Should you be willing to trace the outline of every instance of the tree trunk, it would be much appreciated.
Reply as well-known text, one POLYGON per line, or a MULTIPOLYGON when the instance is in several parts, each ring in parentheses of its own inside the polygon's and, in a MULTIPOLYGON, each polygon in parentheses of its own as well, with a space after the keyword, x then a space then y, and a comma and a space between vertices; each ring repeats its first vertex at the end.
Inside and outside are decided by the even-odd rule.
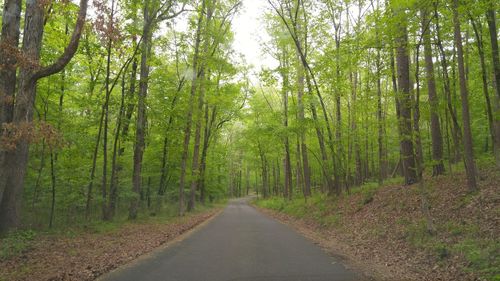
MULTIPOLYGON (((162 156, 161 173, 159 186, 157 195, 164 196, 167 186, 167 173, 168 175, 167 166, 168 151, 169 139, 169 135, 170 129, 174 120, 174 115, 171 114, 168 119, 167 127, 166 129, 163 143, 162 156)), ((179 95, 184 85, 185 79, 181 78, 179 81, 175 95, 170 105, 170 112, 173 111, 177 103, 179 95)))
POLYGON ((119 143, 120 138, 122 121, 125 109, 125 98, 126 94, 125 83, 125 73, 122 78, 122 83, 121 96, 120 107, 115 130, 115 134, 113 142, 112 161, 111 174, 110 185, 109 200, 106 212, 105 213, 106 217, 105 218, 106 220, 110 220, 114 217, 115 213, 118 194, 118 171, 119 173, 118 155, 120 150, 119 143))
MULTIPOLYGON (((20 223, 20 215, 25 175, 28 162, 29 145, 26 137, 23 137, 16 145, 15 149, 6 151, 3 166, 6 186, 0 208, 0 233, 12 228, 18 227, 20 223)), ((13 121, 14 128, 22 133, 28 133, 21 130, 28 130, 32 125, 33 113, 36 91, 36 80, 33 79, 34 69, 30 66, 24 66, 20 68, 19 79, 19 91, 16 97, 16 103, 14 109, 13 121)), ((35 1, 31 1, 26 4, 26 11, 23 44, 22 50, 24 56, 34 63, 39 62, 43 33, 44 5, 35 1)))
POLYGON ((428 98, 430 106, 431 136, 432 142, 433 176, 436 176, 444 174, 445 170, 443 162, 443 141, 439 116, 439 99, 437 95, 436 84, 434 76, 434 69, 431 44, 430 39, 430 23, 428 17, 428 11, 424 8, 422 11, 422 28, 424 47, 425 66, 426 72, 426 77, 428 92, 428 98))
MULTIPOLYGON (((416 87, 414 96, 412 93, 413 99, 413 125, 414 127, 416 160, 420 166, 423 166, 424 160, 423 150, 422 146, 420 126, 420 55, 419 57, 420 51, 420 45, 418 42, 415 54, 415 81, 416 87)), ((410 79, 410 85, 414 84, 410 79)), ((419 174, 419 178, 422 176, 419 174)), ((420 170, 421 172, 424 170, 420 170)), ((418 168, 417 171, 418 174, 418 168)))
MULTIPOLYGON (((21 8, 22 0, 6 0, 4 4, 0 42, 0 73, 0 136, 2 136, 4 124, 12 121, 14 105, 14 99, 16 87, 16 68, 17 58, 14 54, 17 50, 19 44, 21 8)), ((0 206, 2 203, 3 194, 6 187, 6 179, 7 177, 6 170, 0 168, 0 206)), ((0 142, 0 165, 4 166, 4 148, 0 142)))
POLYGON ((266 156, 262 149, 261 143, 259 142, 258 144, 260 160, 261 160, 262 178, 262 193, 264 198, 267 198, 268 196, 268 179, 267 163, 266 156))
POLYGON ((283 72, 283 88, 282 92, 283 100, 283 105, 284 117, 283 124, 285 128, 286 135, 284 139, 285 156, 284 159, 284 183, 283 196, 288 199, 291 199, 292 175, 290 153, 290 146, 288 134, 288 85, 288 75, 283 72))
MULTIPOLYGON (((471 21, 476 39, 477 46, 478 52, 480 59, 481 70, 481 74, 483 89, 483 94, 485 98, 486 106, 486 111, 488 120, 489 130, 492 141, 493 151, 496 157, 498 152, 495 144, 496 140, 495 128, 490 96, 489 97, 488 85, 487 68, 485 60, 485 56, 484 51, 482 35, 482 27, 479 23, 479 29, 476 22, 471 16, 471 21)), ((486 142, 486 151, 488 151, 488 142, 486 142)))
POLYGON ((197 80, 200 87, 198 97, 198 105, 195 111, 194 117, 196 121, 195 130, 193 154, 192 169, 192 176, 190 190, 190 197, 188 203, 187 210, 190 211, 194 210, 196 199, 196 192, 198 185, 200 174, 200 161, 199 161, 201 137, 203 107, 206 89, 206 72, 207 64, 206 62, 208 53, 210 24, 214 8, 213 4, 208 4, 205 26, 205 35, 202 52, 203 56, 202 62, 200 66, 199 78, 197 80))
MULTIPOLYGON (((209 145, 210 143, 211 133, 216 116, 217 110, 216 106, 212 109, 212 113, 209 119, 209 107, 208 102, 205 106, 205 127, 203 141, 202 154, 200 162, 200 172, 199 181, 200 197, 200 201, 203 205, 205 202, 206 193, 205 190, 205 181, 206 161, 209 145)), ((219 82, 217 80, 217 85, 219 82)))
MULTIPOLYGON (((298 102, 298 115, 300 130, 300 148, 302 160, 302 164, 304 181, 304 188, 303 192, 306 197, 311 194, 311 176, 308 158, 307 146, 306 141, 306 130, 304 122, 305 118, 303 97, 304 91, 304 80, 303 69, 301 65, 298 68, 297 84, 298 86, 297 98, 298 102)), ((290 198, 292 198, 292 194, 289 194, 290 198)))
POLYGON ((136 132, 134 149, 132 185, 132 192, 135 193, 130 202, 129 215, 129 219, 136 219, 137 217, 139 205, 139 194, 141 190, 142 164, 145 147, 146 115, 146 100, 148 89, 148 82, 150 69, 148 60, 150 55, 152 42, 152 35, 151 24, 153 20, 149 13, 150 13, 149 1, 146 1, 144 9, 143 43, 142 41, 140 71, 139 90, 137 111, 136 132))
MULTIPOLYGON (((400 105, 400 115, 401 131, 400 142, 403 166, 405 177, 405 184, 409 185, 417 182, 418 181, 415 163, 415 157, 413 145, 412 112, 411 113, 412 101, 410 90, 410 74, 408 42, 408 38, 406 22, 400 22, 398 25, 398 33, 396 38, 397 54, 396 58, 398 82, 398 94, 400 105)), ((396 11, 400 13, 403 11, 396 11)))
MULTIPOLYGON (((296 146, 296 181, 297 189, 303 191, 304 189, 304 179, 302 166, 301 147, 300 137, 301 136, 297 135, 296 146)), ((290 200, 293 198, 293 185, 290 190, 289 196, 290 200)))
POLYGON ((461 34, 458 10, 458 0, 453 0, 453 14, 454 36, 457 53, 458 66, 460 85, 460 92, 462 104, 463 136, 465 166, 467 177, 468 186, 470 191, 474 191, 477 189, 475 164, 474 159, 472 134, 470 122, 470 118, 468 96, 468 91, 466 82, 464 61, 463 56, 463 51, 461 34))
POLYGON ((49 218, 49 228, 52 228, 53 224, 54 217, 55 211, 56 190, 56 182, 55 163, 54 164, 55 160, 54 154, 51 147, 50 152, 50 161, 51 181, 51 206, 49 218))
POLYGON ((246 176, 245 174, 246 182, 246 196, 250 195, 249 194, 250 186, 250 169, 247 165, 246 170, 246 176))
MULTIPOLYGON (((108 208, 107 205, 107 186, 108 182, 107 178, 108 168, 108 134, 109 112, 109 101, 111 93, 110 83, 111 67, 111 63, 112 39, 110 34, 109 36, 107 46, 106 76, 105 79, 105 99, 104 108, 103 141, 103 161, 101 189, 102 199, 101 207, 103 220, 108 220, 110 219, 107 213, 108 208)), ((113 0, 111 2, 111 11, 108 25, 114 25, 115 1, 113 0)))
POLYGON ((342 10, 339 13, 339 20, 337 24, 334 19, 335 37, 335 59, 336 63, 335 76, 335 99, 336 117, 335 140, 336 153, 333 155, 334 159, 334 181, 333 185, 336 187, 336 191, 337 195, 341 193, 341 183, 344 176, 344 169, 342 163, 343 152, 342 135, 342 126, 341 103, 341 74, 340 69, 341 57, 341 53, 340 46, 341 40, 340 36, 342 31, 342 10))
POLYGON ((351 122, 350 124, 353 142, 354 158, 356 169, 353 184, 356 185, 361 185, 363 181, 363 172, 361 154, 358 135, 357 124, 357 100, 358 78, 358 73, 351 71, 349 75, 350 82, 351 88, 351 122))
POLYGON ((381 76, 382 60, 381 62, 380 50, 377 50, 377 60, 376 64, 377 82, 377 119, 378 135, 377 139, 378 147, 378 164, 379 168, 378 179, 378 184, 382 185, 387 173, 386 167, 387 165, 387 160, 385 156, 384 135, 384 122, 385 122, 383 114, 382 101, 381 76))
MULTIPOLYGON (((39 79, 49 76, 62 70, 75 54, 79 41, 86 15, 88 0, 81 0, 77 21, 70 41, 63 54, 52 64, 46 67, 39 68, 32 65, 26 65, 21 68, 19 75, 19 89, 14 110, 12 123, 18 129, 32 126, 34 104, 36 93, 36 84, 39 79)), ((28 162, 29 144, 27 138, 23 138, 17 144, 15 149, 7 152, 2 165, 3 175, 5 182, 0 188, 5 190, 3 196, 0 208, 0 232, 19 226, 20 220, 20 208, 23 192, 25 175, 28 162)), ((37 66, 40 58, 40 53, 42 42, 44 24, 45 8, 44 2, 35 0, 26 2, 26 11, 23 44, 23 55, 37 66)))
POLYGON ((188 112, 186 118, 186 123, 184 131, 183 151, 181 158, 181 171, 179 183, 179 215, 182 216, 184 215, 184 192, 188 153, 189 153, 189 147, 194 107, 193 106, 195 99, 198 80, 197 77, 199 54, 199 50, 201 39, 201 35, 203 19, 205 11, 206 4, 206 0, 202 0, 201 6, 201 10, 198 16, 196 35, 195 41, 193 61, 192 70, 192 79, 189 102, 189 107, 188 112))
POLYGON ((496 94, 494 101, 495 115, 494 121, 495 133, 495 140, 494 144, 495 150, 495 156, 497 167, 500 167, 500 59, 498 43, 498 39, 496 23, 496 18, 495 11, 493 6, 493 2, 491 2, 491 6, 487 11, 487 19, 489 30, 491 45, 492 56, 494 75, 494 83, 493 83, 496 94))
POLYGON ((455 163, 460 157, 460 140, 461 130, 456 113, 456 111, 452 102, 451 85, 449 76, 448 71, 448 63, 446 58, 446 54, 441 40, 439 19, 439 15, 437 7, 437 2, 436 0, 434 9, 434 13, 436 21, 436 43, 440 52, 441 56, 441 65, 443 74, 444 86, 445 93, 447 104, 447 109, 452 121, 451 131, 454 149, 452 157, 449 161, 455 163))
MULTIPOLYGON (((128 103, 125 115, 125 118, 122 131, 122 139, 126 139, 128 135, 130 124, 134 110, 135 106, 134 102, 134 98, 136 91, 136 77, 138 65, 137 64, 137 59, 134 55, 134 57, 132 60, 132 70, 130 76, 130 87, 128 93, 128 103)), ((122 156, 125 150, 121 149, 120 152, 120 156, 122 156)))

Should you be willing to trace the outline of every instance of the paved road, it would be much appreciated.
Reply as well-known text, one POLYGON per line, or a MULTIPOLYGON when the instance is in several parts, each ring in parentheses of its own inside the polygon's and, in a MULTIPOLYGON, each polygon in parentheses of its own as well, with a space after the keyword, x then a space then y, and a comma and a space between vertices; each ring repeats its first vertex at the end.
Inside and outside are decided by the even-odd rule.
POLYGON ((290 228, 260 213, 247 204, 244 199, 231 201, 222 213, 208 224, 191 234, 187 238, 148 257, 109 274, 102 279, 106 281, 240 281, 343 281, 359 280, 354 273, 344 268, 340 263, 290 228))

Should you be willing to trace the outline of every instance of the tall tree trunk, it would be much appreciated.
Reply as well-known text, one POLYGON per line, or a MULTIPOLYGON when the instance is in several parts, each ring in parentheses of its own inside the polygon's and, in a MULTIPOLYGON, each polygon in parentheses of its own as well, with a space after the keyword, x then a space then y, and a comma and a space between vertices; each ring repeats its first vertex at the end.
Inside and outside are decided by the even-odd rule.
MULTIPOLYGON (((284 138, 284 146, 285 150, 284 163, 284 183, 283 196, 288 199, 290 199, 292 182, 292 175, 290 153, 290 146, 288 134, 288 89, 289 85, 288 80, 288 73, 282 70, 283 87, 282 91, 283 105, 283 110, 284 114, 283 125, 285 128, 286 135, 284 138)), ((284 56, 284 68, 287 68, 288 66, 286 63, 286 53, 284 56)))
MULTIPOLYGON (((213 128, 213 125, 217 115, 217 106, 214 106, 210 115, 212 117, 209 117, 209 107, 208 102, 205 106, 205 125, 203 141, 202 154, 200 162, 200 173, 199 180, 200 198, 200 202, 204 205, 206 197, 205 182, 206 162, 211 137, 211 133, 213 128)), ((219 85, 219 78, 217 81, 217 85, 219 85)))
MULTIPOLYGON (((421 167, 424 163, 424 159, 423 150, 421 137, 420 124, 420 43, 418 43, 416 48, 415 55, 415 81, 416 87, 414 96, 412 93, 413 99, 413 125, 414 127, 416 160, 421 167)), ((410 79, 410 85, 414 84, 410 79)), ((420 171, 423 172, 423 170, 420 171)), ((421 177, 421 175, 418 176, 421 177)))
POLYGON ((149 66, 149 59, 152 43, 152 23, 154 20, 150 14, 150 0, 145 1, 144 14, 143 37, 141 51, 140 78, 139 83, 139 90, 137 110, 136 132, 134 149, 132 185, 132 192, 135 193, 131 200, 129 210, 129 219, 136 219, 140 202, 139 201, 139 195, 141 191, 142 165, 143 158, 145 147, 146 115, 146 101, 148 89, 148 82, 150 69, 149 66))
POLYGON ((51 206, 49 218, 49 228, 52 228, 53 224, 54 217, 55 211, 56 190, 56 182, 55 163, 55 157, 51 147, 50 152, 50 161, 51 181, 51 206))
MULTIPOLYGON (((304 179, 302 166, 301 147, 300 136, 298 133, 296 143, 296 181, 297 189, 302 191, 303 193, 304 187, 304 179)), ((293 198, 293 185, 290 190, 289 196, 290 200, 293 198)))
POLYGON ((473 146, 472 133, 471 129, 467 86, 466 81, 462 42, 458 9, 458 0, 453 0, 453 14, 454 36, 455 43, 457 50, 458 69, 459 73, 460 87, 460 92, 462 104, 463 136, 465 166, 467 177, 468 186, 470 191, 473 191, 477 189, 476 178, 476 172, 474 159, 473 146))
POLYGON ((266 156, 262 149, 262 147, 260 141, 258 143, 259 154, 261 162, 262 176, 262 193, 264 198, 267 198, 268 196, 268 170, 266 156))
POLYGON ((186 123, 184 133, 183 150, 181 158, 181 171, 179 183, 179 215, 182 216, 184 215, 184 196, 185 180, 189 147, 190 140, 193 115, 196 92, 198 81, 197 73, 198 69, 199 57, 199 51, 201 39, 201 35, 203 20, 205 12, 206 4, 206 0, 202 0, 201 6, 201 10, 198 16, 197 28, 196 33, 194 51, 192 70, 192 79, 189 102, 189 107, 188 112, 186 118, 186 123))
POLYGON ((286 48, 283 48, 282 57, 280 64, 281 68, 280 70, 280 74, 282 78, 282 89, 283 115, 283 125, 285 129, 284 146, 284 152, 285 154, 283 159, 284 175, 284 181, 283 198, 290 199, 291 180, 292 174, 291 169, 290 150, 290 146, 288 132, 289 119, 288 115, 289 93, 289 68, 288 53, 286 48))
MULTIPOLYGON (((110 81, 111 69, 111 60, 112 42, 111 34, 109 34, 107 45, 106 69, 105 86, 105 93, 103 134, 103 161, 101 189, 102 199, 101 207, 102 213, 102 219, 106 220, 110 219, 107 214, 108 207, 107 206, 107 186, 108 182, 107 178, 108 168, 108 134, 109 112, 109 101, 111 93, 110 81)), ((111 0, 111 11, 108 24, 111 26, 114 26, 115 0, 111 0)))
MULTIPOLYGON (((16 71, 17 57, 15 54, 18 50, 20 31, 20 23, 22 0, 5 0, 3 9, 2 22, 0 41, 0 125, 0 136, 2 136, 4 124, 12 122, 14 106, 14 99, 16 87, 16 71)), ((7 171, 4 169, 0 169, 0 206, 2 205, 4 192, 6 187, 7 171)), ((0 167, 4 165, 4 147, 0 142, 0 167)))
POLYGON ((399 17, 406 15, 400 14, 404 11, 396 11, 399 21, 397 29, 396 46, 397 55, 396 55, 398 86, 398 94, 400 105, 400 115, 401 130, 400 143, 402 155, 402 159, 405 177, 405 184, 409 185, 418 182, 416 167, 414 150, 413 145, 412 112, 412 100, 410 90, 410 65, 408 45, 408 36, 406 22, 399 17))
MULTIPOLYGON (((488 85, 487 66, 486 66, 482 34, 482 27, 479 23, 479 29, 475 20, 475 19, 471 17, 471 21, 476 39, 477 47, 480 59, 481 70, 481 74, 483 89, 483 94, 485 98, 486 106, 486 111, 488 120, 489 130, 492 141, 493 151, 495 156, 499 153, 495 144, 496 140, 495 128, 490 96, 489 97, 488 85)), ((486 151, 488 150, 488 146, 486 142, 486 151)))
MULTIPOLYGON (((163 196, 165 193, 167 186, 167 173, 168 175, 167 166, 168 151, 169 139, 169 135, 172 124, 174 120, 174 115, 172 114, 168 117, 167 127, 164 134, 165 134, 163 143, 162 156, 161 173, 159 186, 158 191, 158 195, 163 196)), ((180 78, 179 83, 177 87, 175 95, 171 102, 170 107, 170 112, 173 111, 177 103, 179 95, 183 87, 185 82, 185 78, 180 78)))
POLYGON ((247 165, 246 170, 246 175, 245 173, 246 182, 246 193, 245 193, 247 197, 249 195, 250 185, 250 169, 247 165))
MULTIPOLYGON (((297 77, 297 82, 298 90, 297 94, 298 106, 298 115, 300 130, 300 149, 301 153, 302 163, 304 182, 304 186, 303 191, 305 197, 310 196, 311 192, 311 175, 309 163, 306 139, 306 128, 304 123, 305 117, 303 96, 304 94, 304 80, 303 69, 301 65, 297 69, 298 74, 297 77)), ((292 194, 289 194, 290 198, 292 198, 292 194)), ((317 138, 320 139, 320 143, 322 138, 317 138)))
MULTIPOLYGON (((390 57, 391 79, 393 92, 395 96, 395 104, 397 123, 398 133, 401 137, 402 133, 402 125, 400 121, 401 117, 400 107, 400 101, 398 93, 398 90, 397 79, 395 61, 394 56, 394 52, 391 47, 390 57)), ((394 171, 392 174, 394 177, 395 173, 396 172, 400 172, 398 173, 404 177, 405 177, 405 170, 403 167, 404 164, 402 160, 402 156, 403 154, 400 145, 400 149, 399 158, 394 171)))
POLYGON ((447 103, 447 110, 450 115, 452 122, 451 130, 454 150, 452 159, 449 159, 449 161, 454 163, 460 159, 460 140, 461 130, 455 108, 452 102, 451 84, 448 72, 448 63, 443 45, 441 39, 439 19, 438 6, 437 1, 435 1, 434 6, 434 14, 436 21, 436 44, 440 52, 441 58, 441 64, 443 75, 445 95, 447 103))
MULTIPOLYGON (((2 202, 0 208, 0 231, 4 231, 10 228, 19 226, 20 222, 20 215, 25 174, 28 162, 28 158, 29 146, 27 138, 22 138, 16 145, 15 149, 6 151, 3 168, 6 186, 2 202)), ((33 110, 36 92, 36 80, 33 79, 34 69, 28 66, 24 66, 20 68, 19 79, 19 89, 16 99, 13 116, 13 124, 22 134, 23 126, 25 130, 32 125, 33 115, 33 110)), ((43 34, 43 24, 45 7, 35 1, 31 1, 26 4, 26 11, 22 52, 25 57, 36 64, 39 60, 43 34)))
MULTIPOLYGON (((137 59, 134 55, 134 57, 132 60, 132 69, 130 75, 130 84, 128 94, 128 104, 126 109, 125 118, 122 131, 122 139, 126 139, 128 135, 129 130, 130 126, 130 121, 131 121, 135 106, 134 102, 134 98, 136 91, 136 78, 138 65, 137 63, 137 59)), ((124 150, 125 149, 121 149, 120 152, 120 156, 123 156, 124 150)), ((134 42, 135 46, 136 42, 134 42)))
POLYGON ((384 139, 385 132, 384 131, 384 122, 385 122, 383 114, 382 101, 381 77, 382 63, 381 58, 380 51, 378 48, 377 53, 376 69, 377 81, 377 123, 378 135, 377 139, 378 147, 378 168, 379 166, 378 181, 379 185, 382 185, 384 180, 386 177, 386 171, 387 161, 385 152, 384 139))
POLYGON ((115 130, 115 134, 113 142, 111 175, 110 184, 109 200, 106 212, 105 213, 105 219, 110 220, 114 217, 115 213, 118 194, 118 178, 119 166, 118 161, 120 146, 119 148, 119 143, 121 132, 122 121, 125 109, 125 99, 126 95, 125 82, 125 72, 122 78, 122 85, 121 94, 120 107, 115 130))
POLYGON ((336 117, 335 140, 336 153, 333 155, 334 159, 335 166, 334 171, 334 181, 333 185, 336 187, 336 191, 337 195, 341 192, 341 183, 344 178, 344 169, 342 163, 343 152, 342 135, 342 126, 341 103, 341 73, 340 69, 341 59, 341 52, 340 48, 342 27, 342 11, 339 11, 339 19, 337 23, 333 18, 335 33, 335 59, 336 63, 335 68, 335 101, 336 117))
POLYGON ((194 117, 196 122, 195 127, 195 131, 193 153, 192 165, 191 170, 191 175, 190 194, 187 207, 187 212, 193 211, 195 207, 197 186, 200 178, 200 150, 201 138, 202 120, 201 116, 203 109, 204 98, 205 90, 205 70, 203 65, 199 77, 200 92, 198 95, 198 105, 195 111, 194 117))
POLYGON ((498 43, 498 39, 496 21, 496 12, 493 6, 493 0, 490 5, 491 5, 487 11, 487 19, 489 30, 491 45, 492 56, 494 75, 494 87, 496 94, 494 101, 495 115, 494 121, 495 133, 495 156, 497 167, 500 167, 500 57, 498 43))
POLYGON ((194 117, 196 122, 195 130, 193 154, 192 169, 192 176, 190 190, 190 197, 188 203, 187 210, 190 211, 194 210, 196 199, 196 192, 198 185, 200 174, 200 156, 199 158, 200 150, 203 106, 205 97, 206 87, 206 74, 208 54, 210 22, 214 11, 214 3, 210 3, 207 8, 207 13, 205 23, 205 35, 202 53, 202 62, 200 66, 199 77, 197 80, 199 84, 198 105, 195 111, 194 117))
MULTIPOLYGON (((33 65, 26 65, 21 68, 19 75, 19 86, 15 104, 12 122, 16 129, 33 126, 32 123, 37 81, 42 78, 49 76, 62 70, 75 54, 78 45, 86 15, 88 0, 81 0, 77 21, 71 39, 63 53, 54 63, 46 67, 33 67, 33 65)), ((28 162, 29 144, 27 138, 23 138, 16 144, 16 148, 5 153, 3 166, 0 170, 4 171, 5 185, 0 188, 5 190, 3 196, 0 208, 0 232, 19 226, 20 222, 20 210, 24 185, 24 181, 28 162)), ((37 66, 39 62, 43 33, 45 13, 45 4, 41 1, 29 1, 26 5, 26 11, 23 44, 23 55, 37 66)))
POLYGON ((421 12, 422 16, 422 28, 424 48, 425 65, 426 73, 426 78, 428 93, 428 98, 430 106, 430 112, 431 134, 432 144, 433 176, 443 175, 445 171, 443 160, 443 141, 439 116, 439 99, 437 95, 436 84, 434 76, 434 69, 431 44, 430 39, 430 22, 428 18, 428 12, 426 8, 423 8, 421 12))

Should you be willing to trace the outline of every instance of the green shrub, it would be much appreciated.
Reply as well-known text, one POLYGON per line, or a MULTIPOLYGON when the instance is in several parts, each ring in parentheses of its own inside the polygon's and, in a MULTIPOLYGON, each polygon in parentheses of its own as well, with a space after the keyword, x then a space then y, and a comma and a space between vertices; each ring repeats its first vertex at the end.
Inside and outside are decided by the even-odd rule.
POLYGON ((410 224, 406 229, 406 234, 407 239, 410 243, 412 245, 419 248, 427 248, 425 249, 433 248, 433 244, 432 244, 434 240, 432 236, 428 233, 425 220, 419 220, 414 223, 410 224))
POLYGON ((443 243, 435 243, 433 247, 434 252, 438 258, 439 260, 443 260, 449 257, 450 255, 450 251, 447 245, 443 243))
POLYGON ((0 242, 0 259, 4 260, 9 258, 20 254, 26 251, 30 248, 33 241, 36 235, 35 231, 29 230, 23 231, 15 231, 10 233, 4 238, 0 242))
POLYGON ((464 256, 469 263, 469 270, 480 273, 490 280, 500 280, 500 241, 495 241, 471 239, 467 239, 455 245, 453 249, 464 256))

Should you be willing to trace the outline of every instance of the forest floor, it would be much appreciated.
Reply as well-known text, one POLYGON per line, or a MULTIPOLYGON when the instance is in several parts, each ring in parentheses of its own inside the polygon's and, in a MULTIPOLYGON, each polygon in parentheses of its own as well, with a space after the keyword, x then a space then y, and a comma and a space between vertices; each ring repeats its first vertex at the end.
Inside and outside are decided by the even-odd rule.
POLYGON ((152 218, 146 221, 128 222, 115 227, 96 229, 90 229, 68 234, 60 233, 56 234, 25 232, 0 240, 0 249, 3 254, 0 258, 0 281, 29 280, 76 280, 80 281, 93 280, 99 276, 116 268, 171 241, 217 214, 221 210, 220 206, 215 208, 207 209, 181 217, 161 218, 152 218), (12 252, 8 255, 4 254, 8 251, 12 252), (16 251, 16 247, 23 248, 16 251))
POLYGON ((345 195, 340 198, 333 198, 317 194, 305 202, 303 198, 297 198, 291 202, 278 198, 255 201, 256 206, 269 215, 293 227, 331 253, 342 257, 351 265, 376 280, 500 280, 500 173, 493 168, 480 170, 479 191, 472 194, 468 192, 464 173, 460 172, 434 178, 427 178, 425 182, 428 190, 432 217, 437 231, 435 235, 428 234, 422 214, 418 185, 406 186, 395 184, 388 184, 381 187, 374 183, 353 189, 350 195, 345 195))

